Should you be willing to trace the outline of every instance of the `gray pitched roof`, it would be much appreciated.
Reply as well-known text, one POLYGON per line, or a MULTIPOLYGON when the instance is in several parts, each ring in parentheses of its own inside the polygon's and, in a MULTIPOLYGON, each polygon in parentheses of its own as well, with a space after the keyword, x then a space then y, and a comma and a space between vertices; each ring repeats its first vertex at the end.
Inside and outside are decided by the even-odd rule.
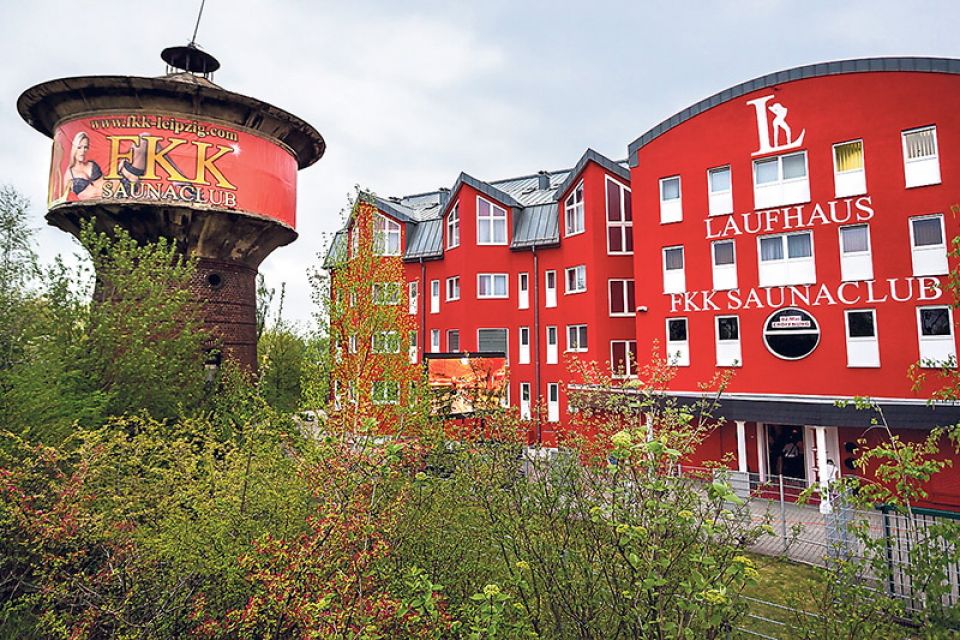
POLYGON ((617 162, 611 160, 593 150, 588 148, 572 170, 569 171, 566 178, 554 191, 554 200, 558 200, 573 184, 578 179, 588 163, 592 161, 625 181, 629 181, 630 177, 629 170, 624 164, 625 161, 617 162))
POLYGON ((559 243, 558 205, 555 201, 552 203, 527 207, 519 211, 515 217, 513 239, 510 245, 510 249, 524 249, 536 246, 551 246, 559 243))
POLYGON ((443 252, 443 220, 439 218, 429 219, 418 224, 408 226, 407 243, 403 258, 410 261, 440 258, 443 252))
POLYGON ((490 184, 513 197, 523 206, 539 205, 555 201, 554 192, 555 187, 566 178, 569 170, 545 173, 549 182, 547 188, 540 189, 540 174, 525 176, 511 179, 492 182, 490 184))
MULTIPOLYGON (((516 250, 554 246, 559 243, 558 198, 580 174, 588 162, 592 161, 625 180, 629 180, 629 172, 623 163, 613 161, 589 148, 574 168, 541 173, 488 182, 481 181, 463 172, 458 177, 452 188, 394 198, 384 198, 368 193, 363 194, 382 211, 406 225, 407 236, 403 260, 412 261, 443 258, 443 216, 451 206, 452 197, 462 185, 467 185, 494 200, 511 208, 513 212, 513 235, 510 248, 516 250), (547 178, 545 188, 541 187, 543 177, 547 178)), ((341 259, 332 256, 335 249, 346 255, 347 242, 346 227, 335 236, 324 262, 324 267, 336 266, 341 259)))
POLYGON ((374 204, 382 211, 402 222, 411 223, 419 222, 419 217, 415 211, 405 206, 401 203, 388 200, 378 197, 374 197, 374 204))
POLYGON ((335 268, 344 262, 347 257, 347 232, 345 229, 336 232, 333 237, 324 259, 323 268, 328 269, 335 268))
POLYGON ((726 89, 690 106, 658 124, 635 140, 629 146, 629 158, 630 166, 636 166, 637 162, 636 151, 664 133, 697 115, 714 107, 757 90, 796 80, 849 73, 874 72, 923 72, 960 74, 960 59, 919 57, 881 57, 845 60, 806 65, 764 75, 726 89))
MULTIPOLYGON (((510 194, 495 187, 490 183, 483 182, 463 172, 459 176, 450 191, 451 194, 456 194, 461 186, 465 184, 471 187, 489 197, 498 201, 505 205, 516 208, 524 206, 510 194)), ((444 206, 440 212, 441 218, 451 206, 453 199, 450 199, 444 206)))

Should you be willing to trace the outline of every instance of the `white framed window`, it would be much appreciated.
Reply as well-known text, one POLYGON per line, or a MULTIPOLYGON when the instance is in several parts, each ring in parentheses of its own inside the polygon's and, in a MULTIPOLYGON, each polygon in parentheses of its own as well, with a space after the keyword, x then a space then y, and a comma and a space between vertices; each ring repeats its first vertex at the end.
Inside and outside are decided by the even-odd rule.
POLYGON ((454 353, 461 351, 460 336, 459 330, 455 329, 451 329, 446 332, 447 342, 447 351, 454 353))
POLYGON ((880 366, 879 347, 875 310, 871 309, 845 310, 845 326, 847 361, 847 366, 853 368, 875 368, 880 366))
POLYGON ((709 215, 713 216, 729 214, 733 212, 732 192, 732 177, 731 168, 728 164, 727 166, 712 168, 707 171, 709 215))
POLYGON ((440 310, 440 280, 431 280, 431 287, 430 314, 438 314, 440 310))
POLYGON ((550 308, 557 306, 557 293, 556 270, 548 270, 544 272, 545 284, 545 307, 550 308))
POLYGON ((558 330, 556 326, 546 326, 546 364, 558 364, 558 330))
POLYGON ((460 299, 460 280, 459 276, 455 276, 446 279, 446 301, 455 301, 460 299))
POLYGON ((400 352, 401 342, 399 333, 396 331, 376 331, 371 337, 371 342, 372 352, 376 354, 396 354, 400 352))
POLYGON ((518 364, 530 364, 530 328, 525 326, 519 327, 518 334, 519 349, 518 358, 518 364))
POLYGON ((671 176, 659 180, 660 198, 660 223, 666 223, 678 222, 682 220, 681 180, 679 176, 671 176))
POLYGON ((477 299, 483 299, 504 298, 508 298, 508 274, 504 273, 480 273, 477 277, 477 299))
POLYGON ((633 253, 631 193, 630 188, 606 175, 605 191, 606 203, 607 237, 607 254, 621 255, 633 253))
POLYGON ((360 226, 355 220, 350 229, 350 248, 349 255, 351 259, 356 257, 359 255, 360 235, 360 226))
POLYGON ((755 209, 763 209, 786 205, 808 202, 810 197, 806 152, 799 152, 754 161, 754 183, 755 209))
POLYGON ((419 281, 412 281, 408 283, 408 314, 412 315, 416 315, 418 311, 419 291, 419 281))
POLYGON ((524 420, 531 420, 531 386, 529 382, 522 382, 519 384, 520 398, 520 417, 524 420))
POLYGON ((459 207, 459 203, 454 205, 447 217, 446 229, 447 250, 460 246, 460 232, 459 207))
POLYGON ((504 245, 508 244, 507 235, 507 213, 505 209, 483 198, 478 196, 477 201, 477 245, 504 245))
POLYGON ((688 323, 686 318, 670 318, 666 320, 666 341, 667 363, 671 366, 689 366, 690 362, 690 353, 688 335, 688 323))
POLYGON ((609 310, 609 315, 613 317, 635 316, 636 305, 635 298, 635 281, 632 279, 612 279, 608 280, 609 310))
POLYGON ((907 188, 938 184, 941 180, 936 127, 930 126, 902 132, 902 141, 904 164, 905 184, 907 188))
POLYGON ((350 257, 354 258, 359 255, 360 235, 361 230, 359 225, 355 220, 350 231, 350 257))
POLYGON ((840 244, 840 255, 841 277, 842 281, 864 281, 873 279, 873 268, 869 228, 867 224, 844 226, 839 228, 840 244))
POLYGON ((663 256, 662 260, 663 272, 663 289, 664 293, 677 293, 684 292, 686 288, 685 283, 684 250, 682 246, 665 247, 662 252, 663 256))
POLYGON ((488 329, 477 329, 477 339, 478 351, 483 352, 494 352, 508 354, 508 330, 504 328, 490 328, 488 329))
POLYGON ((525 272, 518 274, 518 309, 529 309, 529 274, 525 272))
POLYGON ((402 283, 390 282, 378 282, 372 284, 372 300, 375 305, 400 305, 402 297, 402 283))
POLYGON ((357 303, 357 295, 356 291, 350 291, 348 298, 348 303, 351 308, 356 307, 357 303))
POLYGON ((567 352, 585 352, 588 350, 587 329, 587 325, 581 324, 579 325, 567 325, 567 352))
POLYGON ((409 332, 409 345, 408 350, 409 360, 411 364, 416 364, 418 360, 418 333, 415 329, 409 332))
POLYGON ((380 214, 376 214, 374 221, 374 254, 380 256, 399 256, 401 249, 401 233, 400 224, 380 214))
POLYGON ((342 395, 341 384, 340 380, 335 379, 333 382, 333 408, 338 411, 342 409, 342 395))
POLYGON ((572 294, 585 292, 587 288, 586 273, 586 269, 585 265, 580 265, 565 269, 565 294, 572 294))
POLYGON ((372 382, 371 400, 375 404, 399 404, 400 384, 396 381, 385 381, 381 380, 372 382))
POLYGON ((614 340, 610 342, 610 351, 611 357, 610 362, 612 378, 625 378, 637 376, 637 342, 634 340, 614 340))
POLYGON ((923 216, 911 217, 909 222, 913 276, 945 275, 949 272, 947 258, 947 250, 943 216, 938 214, 923 216))
POLYGON ((935 368, 946 365, 956 366, 956 348, 953 327, 952 309, 948 306, 933 306, 929 307, 917 307, 920 366, 926 368, 935 368))
POLYGON ((849 141, 833 145, 833 155, 835 190, 836 197, 841 198, 866 194, 866 188, 863 143, 862 139, 849 141))
POLYGON ((430 349, 432 353, 439 353, 441 350, 441 329, 431 329, 430 336, 430 349))
POLYGON ((715 324, 716 366, 721 367, 736 367, 742 365, 742 356, 739 320, 738 316, 716 316, 715 324))
POLYGON ((583 233, 585 229, 584 204, 583 195, 583 182, 581 181, 569 196, 565 199, 564 207, 565 236, 571 236, 583 233))
POLYGON ((816 283, 816 275, 812 231, 804 231, 795 233, 770 235, 758 237, 759 285, 763 287, 816 283))
POLYGON ((352 354, 356 354, 358 351, 358 343, 356 334, 351 334, 348 338, 348 353, 352 354))
POLYGON ((560 411, 559 404, 559 383, 547 383, 547 422, 559 422, 560 411))
POLYGON ((714 290, 729 290, 738 288, 738 276, 736 264, 735 240, 720 240, 712 242, 711 246, 712 260, 712 277, 714 290))

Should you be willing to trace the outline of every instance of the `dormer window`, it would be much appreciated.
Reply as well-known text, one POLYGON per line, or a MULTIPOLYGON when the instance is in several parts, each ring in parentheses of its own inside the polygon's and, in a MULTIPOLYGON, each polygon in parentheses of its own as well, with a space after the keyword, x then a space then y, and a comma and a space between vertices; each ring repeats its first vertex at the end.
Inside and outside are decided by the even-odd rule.
POLYGON ((455 204, 448 216, 446 225, 447 233, 447 249, 451 249, 460 245, 460 234, 459 205, 455 204))
POLYGON ((477 203, 477 245, 507 245, 507 214, 506 210, 478 196, 477 203))
POLYGON ((374 221, 374 254, 380 256, 400 256, 401 233, 399 223, 389 219, 384 216, 377 214, 374 221))
POLYGON ((585 224, 583 193, 583 183, 581 182, 565 201, 564 207, 565 235, 568 236, 576 235, 584 232, 585 224))

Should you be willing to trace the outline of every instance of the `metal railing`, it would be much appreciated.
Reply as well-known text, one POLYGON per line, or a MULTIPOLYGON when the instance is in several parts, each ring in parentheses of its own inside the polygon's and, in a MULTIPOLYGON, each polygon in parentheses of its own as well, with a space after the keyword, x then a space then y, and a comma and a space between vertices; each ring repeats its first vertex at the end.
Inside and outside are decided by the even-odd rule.
MULTIPOLYGON (((728 470, 678 465, 675 472, 678 476, 704 482, 723 477, 741 498, 753 524, 767 523, 775 534, 762 537, 750 549, 757 553, 826 568, 836 559, 862 560, 864 582, 890 596, 901 599, 908 614, 918 613, 930 604, 922 586, 914 583, 910 568, 915 559, 914 551, 923 544, 929 551, 940 551, 944 557, 957 557, 956 550, 937 535, 939 526, 960 520, 960 515, 917 508, 909 514, 886 508, 871 510, 853 509, 841 495, 831 495, 829 508, 822 509, 819 488, 812 488, 806 480, 770 474, 762 477, 758 474, 728 470), (875 570, 871 560, 879 560, 883 570, 875 570)), ((787 615, 810 615, 770 601, 748 598, 752 608, 745 627, 735 630, 749 636, 777 640, 779 629, 788 638, 790 619, 787 615)), ((946 607, 960 606, 960 561, 946 564, 940 605, 946 607)))

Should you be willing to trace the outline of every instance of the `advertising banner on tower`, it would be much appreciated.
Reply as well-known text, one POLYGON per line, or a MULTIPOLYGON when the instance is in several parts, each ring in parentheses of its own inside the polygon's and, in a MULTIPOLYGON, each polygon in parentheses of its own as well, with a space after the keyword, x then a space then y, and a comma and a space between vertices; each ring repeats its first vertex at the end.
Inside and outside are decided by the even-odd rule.
POLYGON ((76 202, 173 205, 201 209, 227 210, 275 219, 291 227, 295 226, 297 162, 292 153, 280 145, 236 127, 172 114, 130 112, 83 117, 60 123, 54 131, 48 202, 50 208, 76 202))

